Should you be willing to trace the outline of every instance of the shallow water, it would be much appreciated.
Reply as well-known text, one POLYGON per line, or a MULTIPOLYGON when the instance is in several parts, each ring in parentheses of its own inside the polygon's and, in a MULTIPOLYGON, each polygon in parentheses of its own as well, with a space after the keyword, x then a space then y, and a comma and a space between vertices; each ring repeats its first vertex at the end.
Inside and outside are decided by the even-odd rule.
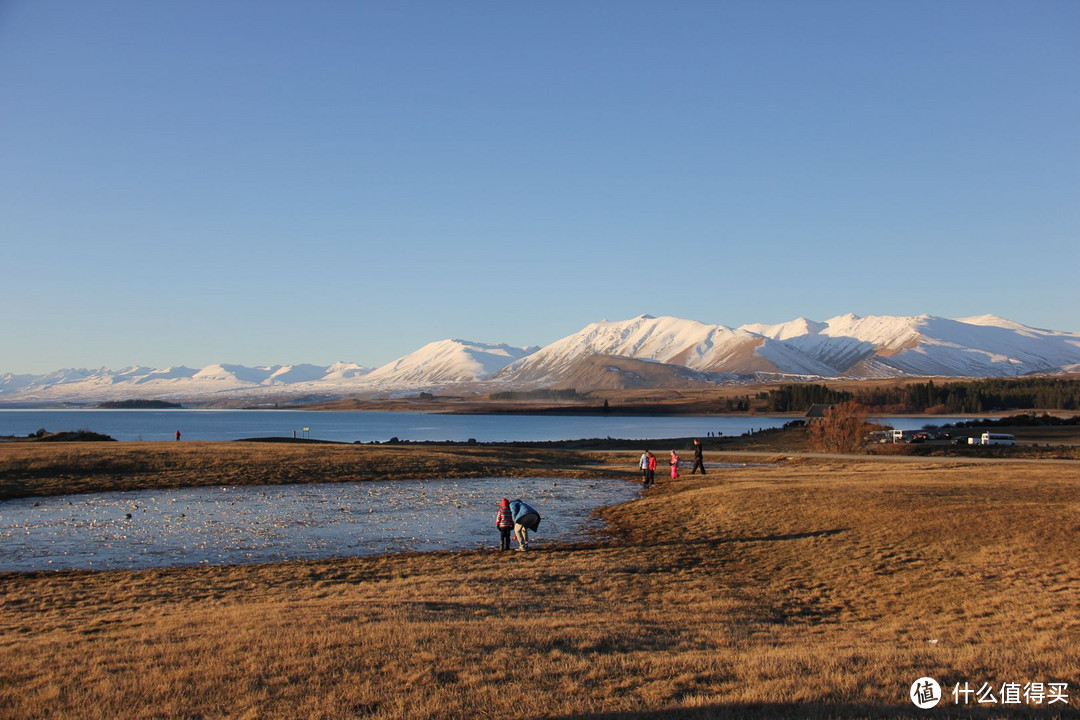
POLYGON ((254 563, 413 551, 458 550, 498 546, 498 533, 493 524, 500 498, 522 498, 537 509, 544 519, 531 539, 534 546, 586 538, 588 528, 599 525, 590 513, 599 507, 626 502, 638 496, 639 486, 622 480, 488 478, 484 479, 409 480, 351 483, 193 488, 163 491, 149 490, 0 501, 0 571, 95 569, 141 569, 157 567, 254 563))

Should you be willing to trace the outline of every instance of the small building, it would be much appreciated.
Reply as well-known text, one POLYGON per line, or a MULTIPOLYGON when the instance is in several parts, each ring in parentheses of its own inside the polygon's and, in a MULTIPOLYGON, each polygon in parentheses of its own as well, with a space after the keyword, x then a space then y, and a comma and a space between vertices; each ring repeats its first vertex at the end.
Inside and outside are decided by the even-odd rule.
POLYGON ((813 404, 807 411, 804 417, 806 424, 824 420, 826 411, 835 406, 828 404, 813 404))

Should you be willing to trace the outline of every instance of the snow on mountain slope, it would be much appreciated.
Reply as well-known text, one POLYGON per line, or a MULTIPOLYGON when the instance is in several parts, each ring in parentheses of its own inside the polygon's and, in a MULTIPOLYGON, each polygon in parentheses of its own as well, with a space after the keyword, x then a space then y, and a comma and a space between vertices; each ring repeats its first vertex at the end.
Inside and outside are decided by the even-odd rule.
POLYGON ((562 375, 570 370, 579 358, 590 355, 606 355, 658 362, 688 365, 687 359, 713 328, 695 321, 669 317, 659 318, 642 315, 626 321, 591 323, 584 328, 510 364, 495 375, 494 380, 514 385, 551 384, 557 383, 562 375))
POLYGON ((249 367, 230 364, 217 364, 204 367, 195 374, 192 379, 201 382, 255 385, 261 384, 268 380, 281 366, 275 366, 249 367))
MULTIPOLYGON (((996 318, 994 322, 974 323, 925 315, 918 318, 914 328, 918 334, 918 341, 894 354, 881 357, 882 362, 911 374, 940 374, 970 376, 1012 376, 1056 369, 1080 359, 1080 335, 1039 330, 996 318)), ((981 316, 978 320, 986 320, 989 316, 981 316)))
POLYGON ((131 381, 135 384, 139 384, 185 380, 189 380, 197 374, 198 370, 182 366, 163 368, 162 369, 152 370, 139 377, 132 378, 131 381))
POLYGON ((16 394, 37 383, 41 382, 41 376, 32 374, 18 374, 6 373, 0 376, 0 397, 16 394))
POLYGON ((25 402, 89 402, 124 399, 191 399, 233 394, 248 395, 341 393, 357 387, 357 380, 370 371, 352 363, 339 363, 327 368, 311 365, 247 367, 238 365, 216 364, 197 370, 181 366, 159 369, 133 366, 116 372, 105 368, 96 371, 67 370, 42 376, 0 376, 0 398, 25 402))
POLYGON ((263 384, 279 385, 319 381, 328 374, 328 368, 307 364, 279 366, 263 384))
POLYGON ((344 362, 325 367, 304 364, 251 367, 228 364, 211 365, 197 370, 181 366, 162 369, 132 366, 119 370, 66 369, 42 375, 0 374, 0 400, 7 402, 89 402, 134 398, 184 400, 242 397, 316 397, 407 392, 481 383, 488 389, 535 387, 644 387, 651 383, 661 387, 720 381, 724 375, 883 378, 901 376, 1007 377, 1031 373, 1059 373, 1080 367, 1080 334, 1031 328, 990 314, 952 320, 935 316, 859 316, 847 313, 822 322, 801 318, 781 324, 748 324, 735 329, 681 318, 641 316, 623 321, 594 323, 543 348, 522 348, 457 340, 437 341, 375 370, 344 362))
POLYGON ((519 348, 501 344, 495 345, 456 339, 447 339, 427 344, 418 350, 370 372, 363 379, 363 385, 380 389, 437 387, 448 384, 476 382, 485 379, 511 363, 532 353, 537 348, 519 348))
POLYGON ((367 368, 354 363, 338 362, 326 368, 326 373, 322 380, 330 384, 339 383, 348 383, 366 375, 372 371, 372 368, 367 368))
POLYGON ((954 319, 958 322, 973 325, 1004 328, 1014 330, 1024 331, 1051 332, 1033 328, 1029 328, 1021 324, 993 314, 986 314, 982 315, 954 319))
POLYGON ((827 324, 814 321, 801 317, 795 320, 779 324, 769 325, 759 323, 743 325, 738 329, 782 341, 819 333, 826 328, 827 324))
MULTIPOLYGON (((781 341, 768 340, 756 350, 756 355, 767 360, 775 369, 771 372, 778 372, 783 374, 828 377, 837 375, 834 365, 830 361, 830 354, 820 357, 807 352, 797 344, 781 341)), ((726 367, 721 365, 717 369, 722 371, 747 374, 734 366, 726 367)), ((756 370, 752 372, 770 372, 767 370, 756 370)))
POLYGON ((581 357, 591 355, 615 356, 684 366, 693 370, 719 373, 752 374, 756 372, 789 372, 801 374, 817 374, 829 370, 826 366, 755 333, 678 318, 642 315, 626 321, 592 323, 577 333, 566 337, 509 366, 493 379, 516 385, 555 383, 581 357))
MULTIPOLYGON (((749 332, 755 332, 778 342, 819 364, 822 369, 815 373, 823 376, 842 375, 856 365, 880 352, 889 353, 911 342, 915 336, 908 322, 911 318, 861 318, 851 314, 839 316, 823 323, 800 318, 791 322, 774 325, 745 325, 740 328, 749 332)), ((791 367, 780 361, 780 366, 791 367)))
POLYGON ((813 323, 802 319, 779 325, 752 325, 741 328, 761 333, 829 366, 832 375, 877 376, 899 375, 1010 376, 1060 367, 1079 355, 1080 335, 1034 329, 991 315, 955 320, 928 315, 912 316, 860 316, 848 314, 832 318, 824 323, 813 323))

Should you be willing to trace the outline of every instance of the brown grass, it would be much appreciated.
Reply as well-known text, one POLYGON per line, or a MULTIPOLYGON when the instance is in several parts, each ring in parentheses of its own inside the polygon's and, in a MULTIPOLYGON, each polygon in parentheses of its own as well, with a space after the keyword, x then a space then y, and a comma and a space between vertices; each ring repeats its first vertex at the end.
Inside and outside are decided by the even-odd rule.
MULTIPOLYGON (((234 484, 271 484, 318 482, 341 482, 403 478, 541 476, 583 477, 597 475, 602 463, 596 456, 552 449, 508 450, 489 446, 341 445, 246 442, 152 442, 39 444, 26 442, 0 444, 0 498, 101 491, 234 484)), ((634 462, 623 460, 622 467, 605 468, 603 476, 632 475, 634 462)))
MULTIPOLYGON (((843 717, 943 717, 917 710, 906 697, 915 678, 929 674, 951 688, 955 682, 1069 682, 1072 707, 1034 708, 1032 718, 1063 717, 1080 704, 1080 557, 1080 467, 1069 465, 956 465, 797 460, 725 471, 660 486, 639 501, 604 512, 617 540, 523 553, 480 552, 390 556, 262 566, 0 576, 0 716, 106 718, 326 717, 423 718, 494 717, 572 718, 843 717)), ((999 705, 962 716, 1007 717, 1023 713, 999 705)))

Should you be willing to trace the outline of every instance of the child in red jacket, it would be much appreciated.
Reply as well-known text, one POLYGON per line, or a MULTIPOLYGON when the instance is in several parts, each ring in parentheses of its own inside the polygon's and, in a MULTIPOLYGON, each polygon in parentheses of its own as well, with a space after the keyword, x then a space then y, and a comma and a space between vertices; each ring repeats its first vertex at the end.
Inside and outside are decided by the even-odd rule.
POLYGON ((508 499, 503 497, 500 508, 496 516, 496 526, 499 530, 500 534, 500 551, 510 550, 511 538, 511 531, 514 525, 508 499))

